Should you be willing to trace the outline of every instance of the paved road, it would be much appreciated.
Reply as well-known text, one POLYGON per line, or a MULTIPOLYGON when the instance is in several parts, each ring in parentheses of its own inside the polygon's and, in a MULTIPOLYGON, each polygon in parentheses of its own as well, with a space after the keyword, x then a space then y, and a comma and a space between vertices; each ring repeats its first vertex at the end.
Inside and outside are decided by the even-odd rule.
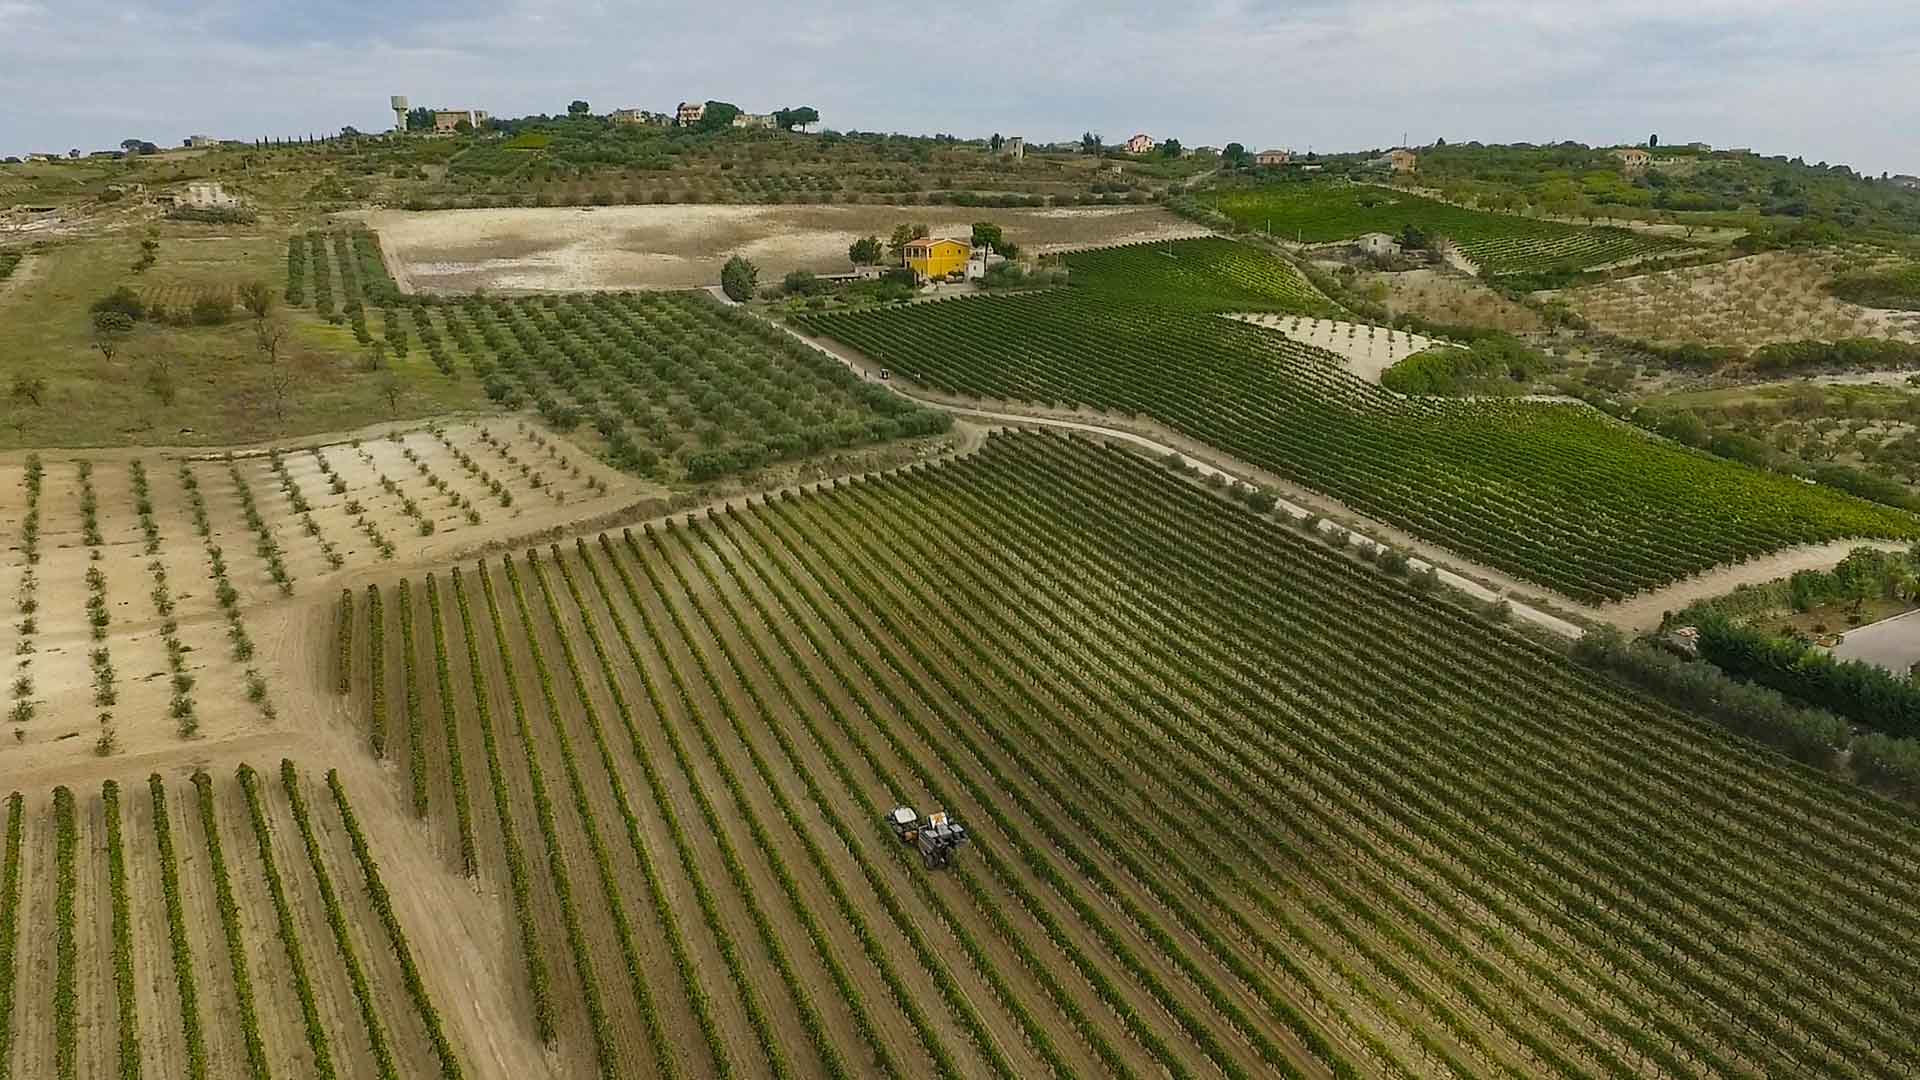
POLYGON ((1848 630, 1844 633, 1842 642, 1831 650, 1832 655, 1841 660, 1858 660, 1881 667, 1897 675, 1905 676, 1920 659, 1920 609, 1897 615, 1866 626, 1848 630))

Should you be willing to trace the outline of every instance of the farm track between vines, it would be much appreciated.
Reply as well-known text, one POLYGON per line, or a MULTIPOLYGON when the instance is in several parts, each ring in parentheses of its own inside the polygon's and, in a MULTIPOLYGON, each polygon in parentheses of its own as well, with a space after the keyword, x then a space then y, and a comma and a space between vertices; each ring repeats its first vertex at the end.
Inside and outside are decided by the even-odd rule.
MULTIPOLYGON (((1898 1076, 1920 1060, 1910 1023, 1918 964, 1897 942, 1920 925, 1920 835, 1905 811, 1822 778, 1501 635, 1443 600, 1421 595, 1177 480, 1136 456, 1054 436, 1000 434, 965 459, 495 561, 436 580, 482 881, 506 904, 509 843, 525 863, 528 918, 507 973, 524 991, 538 972, 572 1074, 1023 1075, 1738 1075, 1898 1076), (950 872, 927 873, 877 821, 895 803, 956 811, 975 839, 950 872), (629 933, 649 972, 644 993, 625 993, 629 933), (513 821, 494 812, 497 783, 513 821)), ((442 786, 448 742, 432 733, 407 755, 435 779, 428 810, 442 858, 457 872, 460 842, 442 786)), ((415 667, 435 681, 432 644, 415 667)))

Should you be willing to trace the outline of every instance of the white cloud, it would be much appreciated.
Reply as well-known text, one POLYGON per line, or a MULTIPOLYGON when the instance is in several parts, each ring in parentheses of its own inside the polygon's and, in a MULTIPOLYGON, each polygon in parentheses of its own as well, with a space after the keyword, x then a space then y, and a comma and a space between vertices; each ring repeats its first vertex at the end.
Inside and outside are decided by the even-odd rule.
POLYGON ((988 0, 931 6, 852 0, 807 8, 772 0, 737 0, 724 16, 682 3, 410 0, 63 0, 57 21, 32 0, 0 0, 0 153, 48 145, 109 145, 134 134, 165 142, 194 129, 242 137, 381 125, 388 93, 486 107, 498 114, 558 110, 576 96, 598 105, 668 106, 685 97, 720 97, 757 109, 801 101, 819 106, 830 126, 922 132, 1019 132, 1036 139, 1141 130, 1190 142, 1365 148, 1400 139, 1617 141, 1657 131, 1671 141, 1701 139, 1854 164, 1864 170, 1920 172, 1919 10, 1872 0, 1619 0, 1409 0, 1387 5, 1341 0, 1202 0, 1171 12, 1162 0, 988 0))

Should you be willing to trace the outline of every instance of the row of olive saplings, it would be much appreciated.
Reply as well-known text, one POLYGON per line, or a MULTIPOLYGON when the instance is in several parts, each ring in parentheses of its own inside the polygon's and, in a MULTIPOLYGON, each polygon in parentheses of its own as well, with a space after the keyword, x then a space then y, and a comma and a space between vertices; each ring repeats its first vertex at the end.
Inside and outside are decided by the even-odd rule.
MULTIPOLYGON (((245 627, 240 608, 240 594, 229 578, 223 551, 213 540, 211 524, 198 480, 188 463, 182 462, 179 473, 180 482, 188 497, 189 508, 198 534, 202 538, 215 583, 215 596, 228 623, 228 634, 234 660, 244 663, 252 659, 256 649, 245 627)), ((256 668, 250 666, 245 669, 246 695, 268 720, 276 716, 264 678, 256 668)), ((188 716, 180 718, 184 735, 191 735, 197 728, 197 721, 188 716)))
POLYGON ((154 581, 150 595, 155 611, 161 618, 160 635, 168 657, 171 697, 166 714, 175 720, 181 737, 190 737, 197 732, 198 719, 192 692, 196 679, 187 669, 188 649, 179 635, 179 624, 174 615, 176 604, 170 589, 166 568, 159 556, 161 535, 154 512, 154 505, 144 464, 137 460, 130 464, 131 482, 145 540, 144 553, 150 558, 147 567, 154 581))
MULTIPOLYGON (((40 561, 40 498, 45 470, 38 454, 28 454, 23 484, 27 498, 21 529, 21 546, 24 568, 17 588, 16 603, 18 613, 15 676, 11 684, 13 703, 9 712, 10 719, 17 724, 23 724, 33 719, 38 706, 33 697, 32 658, 37 648, 33 640, 37 630, 37 595, 38 565, 40 561)), ((15 728, 16 739, 24 739, 24 730, 15 728)))

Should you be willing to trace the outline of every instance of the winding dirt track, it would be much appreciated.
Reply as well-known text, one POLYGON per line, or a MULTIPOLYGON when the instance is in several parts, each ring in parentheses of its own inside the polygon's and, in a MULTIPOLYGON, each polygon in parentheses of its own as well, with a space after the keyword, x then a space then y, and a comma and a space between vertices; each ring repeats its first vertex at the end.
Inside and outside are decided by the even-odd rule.
MULTIPOLYGON (((1295 520, 1325 514, 1330 500, 1316 493, 1311 494, 1215 450, 1185 441, 1179 446, 1124 428, 1022 412, 989 410, 957 404, 939 397, 907 389, 888 378, 890 390, 917 403, 998 426, 1043 427, 1076 431, 1140 447, 1159 456, 1178 454, 1206 476, 1219 475, 1233 482, 1251 477, 1267 487, 1286 492, 1291 497, 1279 499, 1276 508, 1295 520), (1308 497, 1320 508, 1308 506, 1308 497)), ((1408 561, 1409 570, 1418 574, 1433 568, 1440 583, 1483 602, 1505 600, 1516 618, 1568 639, 1582 636, 1582 626, 1514 597, 1515 593, 1544 591, 1533 585, 1470 562, 1471 576, 1448 568, 1438 560, 1445 558, 1457 564, 1462 561, 1452 554, 1378 522, 1358 518, 1367 530, 1386 536, 1398 547, 1420 553, 1408 561)), ((772 324, 869 379, 878 370, 847 349, 811 338, 786 325, 772 324)), ((1604 618, 1602 611, 1556 595, 1555 605, 1596 618, 1604 618)), ((1388 545, 1356 534, 1348 534, 1348 541, 1360 549, 1383 549, 1388 545)), ((1321 533, 1335 538, 1349 531, 1329 520, 1316 526, 1321 533)), ((1665 591, 1643 599, 1651 603, 1665 603, 1665 591)), ((1343 517, 1359 518, 1343 506, 1332 504, 1343 517)))

